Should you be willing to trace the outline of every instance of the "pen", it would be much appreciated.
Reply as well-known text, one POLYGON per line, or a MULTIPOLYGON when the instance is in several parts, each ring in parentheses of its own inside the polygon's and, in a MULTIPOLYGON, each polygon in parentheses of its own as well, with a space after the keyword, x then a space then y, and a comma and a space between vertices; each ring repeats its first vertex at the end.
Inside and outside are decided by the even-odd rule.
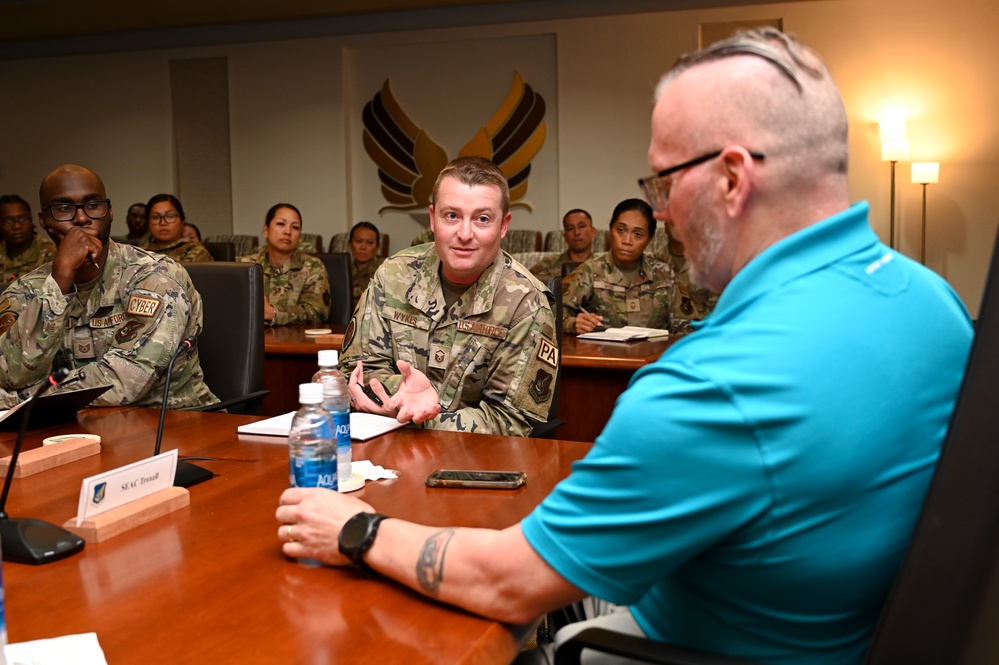
POLYGON ((374 392, 368 385, 360 384, 362 390, 367 397, 379 406, 384 406, 382 401, 374 392))
POLYGON ((87 255, 87 259, 95 268, 100 269, 99 265, 94 258, 89 252, 87 255))

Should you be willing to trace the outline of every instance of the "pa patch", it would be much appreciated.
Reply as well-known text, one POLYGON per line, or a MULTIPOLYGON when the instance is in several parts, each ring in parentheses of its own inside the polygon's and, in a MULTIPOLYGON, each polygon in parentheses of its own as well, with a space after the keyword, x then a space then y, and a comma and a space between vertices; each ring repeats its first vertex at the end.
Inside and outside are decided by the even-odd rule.
POLYGON ((543 369, 538 369, 535 377, 528 387, 528 391, 531 397, 539 404, 546 403, 551 397, 554 375, 543 369))

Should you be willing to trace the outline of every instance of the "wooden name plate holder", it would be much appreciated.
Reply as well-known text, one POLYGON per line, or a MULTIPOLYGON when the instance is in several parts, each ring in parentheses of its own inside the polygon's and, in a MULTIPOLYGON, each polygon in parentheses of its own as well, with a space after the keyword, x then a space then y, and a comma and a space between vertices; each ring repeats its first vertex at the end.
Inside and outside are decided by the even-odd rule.
POLYGON ((190 492, 184 487, 169 487, 153 493, 94 516, 84 521, 81 526, 76 526, 76 516, 63 524, 63 528, 79 536, 89 543, 101 542, 174 511, 190 505, 190 492))
MULTIPOLYGON (((26 451, 21 452, 14 470, 14 478, 21 478, 39 473, 58 466, 91 456, 100 454, 101 444, 99 440, 79 438, 68 440, 52 445, 48 445, 26 451)), ((5 476, 10 463, 11 456, 0 459, 0 476, 5 476)))

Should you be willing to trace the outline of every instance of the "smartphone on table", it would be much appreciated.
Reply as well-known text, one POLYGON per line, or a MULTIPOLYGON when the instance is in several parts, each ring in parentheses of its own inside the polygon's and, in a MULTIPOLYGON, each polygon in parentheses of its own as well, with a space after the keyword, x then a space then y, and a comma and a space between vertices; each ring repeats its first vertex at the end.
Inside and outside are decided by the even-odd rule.
POLYGON ((503 489, 515 489, 525 484, 526 478, 525 472, 513 471, 470 470, 440 469, 433 472, 426 480, 426 486, 431 487, 503 489))

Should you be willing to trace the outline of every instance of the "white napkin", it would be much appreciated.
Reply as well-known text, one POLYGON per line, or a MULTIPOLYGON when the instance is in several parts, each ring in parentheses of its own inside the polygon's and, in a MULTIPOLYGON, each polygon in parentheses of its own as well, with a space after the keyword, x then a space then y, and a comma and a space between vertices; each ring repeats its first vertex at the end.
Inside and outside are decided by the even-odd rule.
POLYGON ((371 461, 365 460, 351 462, 351 473, 360 475, 366 480, 394 479, 398 477, 397 472, 393 470, 388 470, 381 466, 374 465, 371 461))

